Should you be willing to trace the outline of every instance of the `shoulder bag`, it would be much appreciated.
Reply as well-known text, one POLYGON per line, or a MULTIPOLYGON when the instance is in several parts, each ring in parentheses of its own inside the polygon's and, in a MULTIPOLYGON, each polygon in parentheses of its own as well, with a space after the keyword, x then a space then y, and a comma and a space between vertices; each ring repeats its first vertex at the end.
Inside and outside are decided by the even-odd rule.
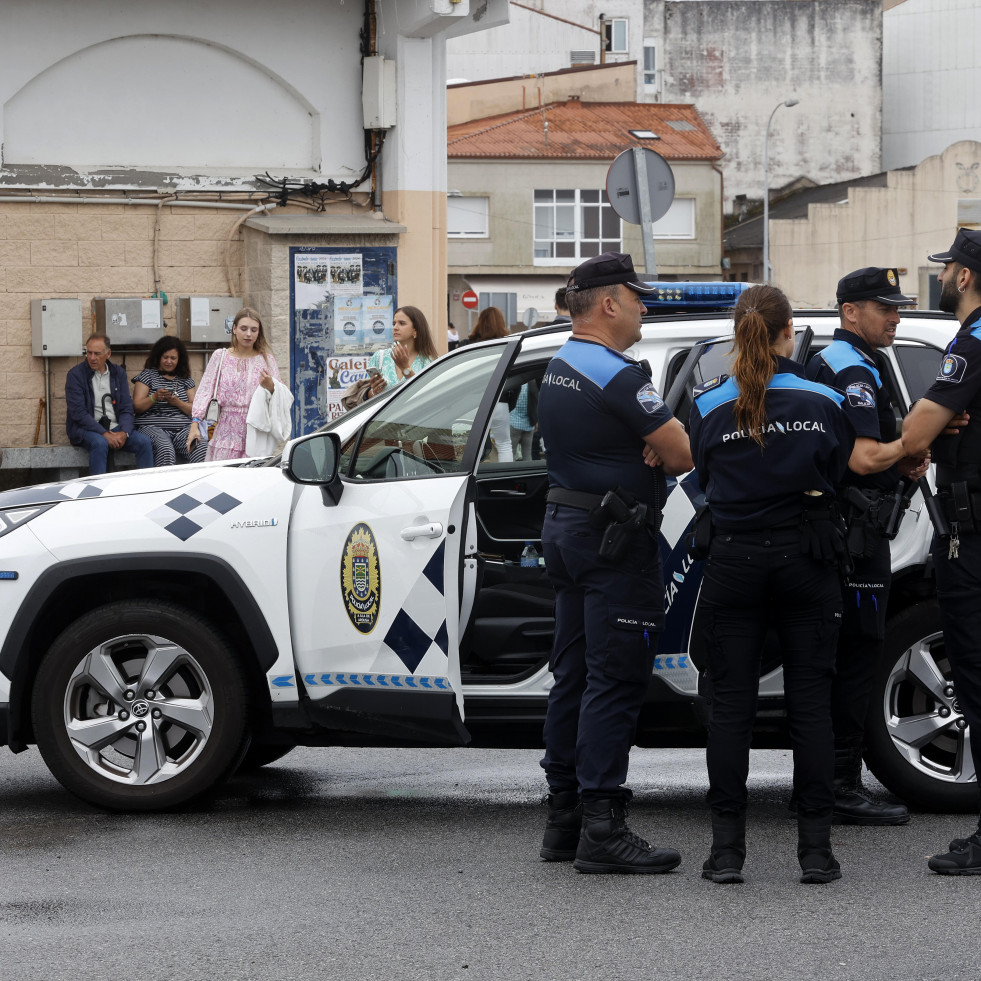
POLYGON ((217 393, 226 353, 223 349, 221 356, 213 390, 213 394, 204 417, 204 422, 207 427, 207 434, 209 441, 213 436, 213 434, 219 420, 221 412, 221 407, 217 399, 217 393))

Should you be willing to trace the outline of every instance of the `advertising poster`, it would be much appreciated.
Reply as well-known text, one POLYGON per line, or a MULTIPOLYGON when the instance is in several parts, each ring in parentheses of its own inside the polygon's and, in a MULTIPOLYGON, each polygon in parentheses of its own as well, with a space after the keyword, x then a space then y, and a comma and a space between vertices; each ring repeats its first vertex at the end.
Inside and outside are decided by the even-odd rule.
POLYGON ((323 417, 325 422, 334 420, 345 414, 341 399, 346 388, 355 382, 367 377, 367 366, 369 358, 365 356, 350 356, 346 357, 330 357, 326 363, 325 382, 322 397, 323 417))
POLYGON ((294 309, 299 310, 311 310, 322 306, 326 302, 329 291, 330 267, 330 256, 321 254, 295 254, 294 259, 294 309))
POLYGON ((362 296, 334 296, 332 300, 333 306, 334 350, 335 354, 349 354, 360 353, 365 350, 362 311, 362 296))
POLYGON ((329 260, 329 279, 328 292, 335 296, 339 295, 360 296, 363 292, 363 276, 362 255, 358 253, 350 254, 330 255, 329 260))
POLYGON ((393 318, 394 310, 393 297, 389 295, 365 295, 362 299, 362 322, 364 351, 373 351, 392 346, 393 341, 393 318))

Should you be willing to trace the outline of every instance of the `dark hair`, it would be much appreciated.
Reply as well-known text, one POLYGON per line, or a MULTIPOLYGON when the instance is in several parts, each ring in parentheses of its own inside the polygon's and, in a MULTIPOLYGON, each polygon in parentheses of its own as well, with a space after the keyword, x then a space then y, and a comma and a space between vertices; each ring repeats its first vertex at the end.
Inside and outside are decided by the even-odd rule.
POLYGON ((158 339, 151 348, 144 365, 144 369, 159 369, 161 359, 163 354, 171 350, 176 350, 178 354, 178 361, 174 372, 176 377, 187 378, 191 374, 188 355, 184 344, 177 336, 167 335, 158 339))
POLYGON ((508 336, 509 332, 502 310, 494 306, 489 306, 480 312, 469 339, 474 342, 483 341, 508 336))
POLYGON ((556 308, 568 309, 567 294, 567 286, 561 286, 556 290, 554 298, 554 304, 556 308))
MULTIPOLYGON (((244 307, 235 314, 233 321, 233 329, 243 319, 247 317, 256 321, 259 326, 259 330, 252 349, 261 355, 265 355, 269 350, 269 348, 265 338, 263 325, 260 315, 254 308, 248 307, 244 307)), ((236 340, 233 334, 231 347, 236 347, 236 340)))
POLYGON ((734 347, 736 351, 733 372, 739 391, 735 406, 735 420, 738 429, 743 430, 762 447, 766 444, 763 433, 766 423, 765 398, 766 388, 775 371, 776 359, 771 348, 792 317, 792 307, 785 294, 777 288, 769 285, 755 285, 742 293, 734 310, 735 332, 734 347))
POLYGON ((439 356, 435 346, 427 319, 421 310, 414 306, 403 306, 396 309, 395 314, 401 312, 406 315, 416 330, 415 347, 418 353, 427 358, 435 359, 439 356))

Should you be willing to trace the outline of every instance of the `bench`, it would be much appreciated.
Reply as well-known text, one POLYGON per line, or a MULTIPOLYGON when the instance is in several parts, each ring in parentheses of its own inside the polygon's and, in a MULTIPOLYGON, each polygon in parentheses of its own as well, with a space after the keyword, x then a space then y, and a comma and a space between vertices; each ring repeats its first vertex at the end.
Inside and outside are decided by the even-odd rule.
MULTIPOLYGON (((2 475, 2 487, 9 488, 43 482, 60 482, 76 479, 88 473, 88 451, 82 447, 66 445, 41 445, 28 447, 10 447, 0 449, 0 471, 10 471, 2 475)), ((118 469, 127 469, 135 466, 135 457, 131 452, 115 451, 115 464, 118 469)))

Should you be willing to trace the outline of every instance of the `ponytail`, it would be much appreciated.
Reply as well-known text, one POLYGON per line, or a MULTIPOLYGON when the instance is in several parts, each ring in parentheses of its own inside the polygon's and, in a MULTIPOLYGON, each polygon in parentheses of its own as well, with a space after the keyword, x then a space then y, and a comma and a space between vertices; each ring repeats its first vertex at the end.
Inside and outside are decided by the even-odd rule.
POLYGON ((792 316, 792 309, 785 295, 778 288, 759 284, 742 293, 734 311, 736 356, 733 367, 733 373, 739 392, 735 405, 735 424, 761 447, 765 446, 764 430, 767 422, 765 406, 766 389, 776 370, 776 358, 771 348, 792 316))

